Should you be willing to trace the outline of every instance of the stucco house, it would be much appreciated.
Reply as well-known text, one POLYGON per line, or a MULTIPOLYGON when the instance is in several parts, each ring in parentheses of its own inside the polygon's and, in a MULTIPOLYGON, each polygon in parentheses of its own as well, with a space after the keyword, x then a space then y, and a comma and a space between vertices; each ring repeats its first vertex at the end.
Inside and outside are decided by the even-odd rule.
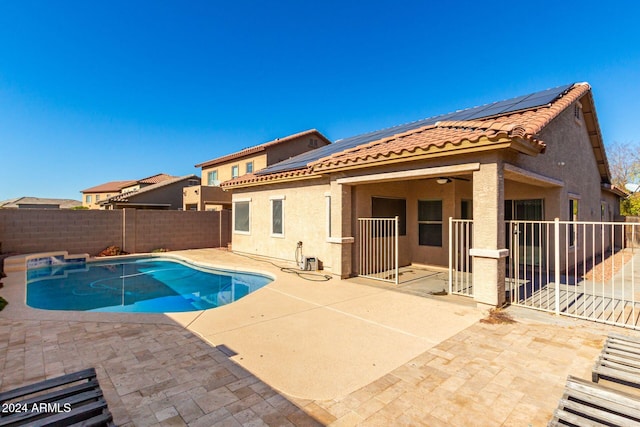
POLYGON ((82 195, 82 202, 84 207, 91 209, 98 209, 105 208, 100 203, 113 196, 138 190, 145 187, 159 183, 175 177, 164 173, 161 173, 136 180, 113 181, 101 184, 81 191, 82 195))
POLYGON ((348 138, 253 173, 223 183, 221 187, 233 192, 233 251, 293 260, 298 241, 303 242, 305 253, 319 258, 326 271, 344 278, 359 274, 359 263, 365 251, 357 234, 376 233, 358 231, 358 218, 398 217, 398 259, 400 265, 449 266, 449 218, 474 218, 472 242, 474 300, 478 303, 499 306, 505 301, 506 219, 609 221, 619 215, 619 198, 625 194, 612 185, 591 89, 587 83, 576 83, 348 138))
POLYGON ((269 166, 302 153, 322 147, 332 143, 316 129, 311 129, 251 147, 195 165, 196 168, 201 168, 201 185, 185 188, 183 200, 183 210, 219 210, 224 208, 231 209, 231 194, 220 187, 221 182, 246 174, 251 174, 269 166))

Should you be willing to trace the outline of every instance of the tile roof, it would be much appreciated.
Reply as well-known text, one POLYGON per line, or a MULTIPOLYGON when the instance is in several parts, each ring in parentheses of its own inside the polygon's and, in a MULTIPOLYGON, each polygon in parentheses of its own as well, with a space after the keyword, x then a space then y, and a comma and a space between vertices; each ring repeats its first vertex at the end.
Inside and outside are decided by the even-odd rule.
POLYGON ((266 175, 246 174, 224 182, 219 185, 223 188, 228 187, 250 185, 257 185, 278 180, 283 180, 292 181, 298 179, 303 179, 315 175, 311 168, 305 168, 301 169, 287 171, 266 175))
POLYGON ((137 183, 144 184, 154 184, 173 178, 175 178, 175 176, 169 175, 164 173, 160 173, 149 177, 138 180, 137 183))
POLYGON ((123 188, 132 185, 137 181, 134 180, 129 180, 125 181, 113 181, 98 185, 98 186, 93 187, 80 191, 83 193, 91 193, 114 192, 119 192, 123 188))
POLYGON ((128 191, 128 192, 119 194, 99 202, 98 204, 103 205, 108 204, 115 201, 124 202, 128 202, 130 198, 135 196, 156 190, 165 186, 173 184, 184 180, 193 179, 199 181, 199 177, 193 174, 181 176, 163 180, 157 183, 143 187, 138 190, 128 191))
POLYGON ((312 129, 294 134, 258 145, 251 147, 220 157, 195 165, 198 168, 208 167, 229 161, 234 159, 253 154, 266 150, 266 149, 291 140, 309 135, 316 134, 325 144, 329 144, 332 142, 316 129, 312 129))
POLYGON ((116 192, 120 192, 123 188, 139 184, 155 184, 163 181, 169 179, 174 178, 174 176, 163 173, 155 175, 138 180, 116 181, 109 182, 93 187, 80 191, 83 193, 93 193, 116 192))
POLYGON ((414 154, 420 154, 433 148, 443 149, 449 144, 456 146, 464 142, 477 143, 482 137, 492 141, 502 137, 511 139, 518 138, 526 141, 539 151, 544 151, 544 143, 538 140, 536 136, 548 123, 591 89, 586 83, 573 86, 569 91, 553 103, 527 110, 484 119, 453 121, 441 121, 432 126, 428 126, 366 144, 320 159, 308 166, 315 171, 325 171, 349 165, 381 162, 392 155, 410 158, 414 154))
POLYGON ((378 164, 387 161, 390 157, 407 159, 427 153, 450 150, 467 143, 476 144, 481 140, 488 143, 502 141, 506 139, 524 141, 532 151, 542 152, 546 146, 538 138, 538 134, 543 128, 563 111, 590 91, 590 86, 586 82, 567 86, 567 90, 550 103, 519 111, 515 111, 471 120, 441 121, 352 147, 313 161, 298 170, 253 176, 246 176, 222 183, 223 187, 255 185, 272 181, 287 180, 291 177, 309 176, 334 170, 378 164))

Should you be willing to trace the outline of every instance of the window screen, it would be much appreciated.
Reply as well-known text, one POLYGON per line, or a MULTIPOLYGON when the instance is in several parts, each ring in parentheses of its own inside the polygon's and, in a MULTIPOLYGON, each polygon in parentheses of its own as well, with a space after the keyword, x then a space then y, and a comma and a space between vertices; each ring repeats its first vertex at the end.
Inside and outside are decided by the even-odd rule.
POLYGON ((272 234, 281 235, 283 234, 283 200, 272 200, 272 234))
POLYGON ((249 233, 250 229, 250 202, 246 201, 247 202, 238 202, 234 203, 234 231, 245 232, 249 233))

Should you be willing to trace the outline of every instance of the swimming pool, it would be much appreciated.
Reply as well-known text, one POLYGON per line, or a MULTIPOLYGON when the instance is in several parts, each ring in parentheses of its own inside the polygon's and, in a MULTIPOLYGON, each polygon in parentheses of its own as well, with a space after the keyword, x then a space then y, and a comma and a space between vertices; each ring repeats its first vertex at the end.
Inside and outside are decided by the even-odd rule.
POLYGON ((83 311, 155 313, 196 311, 208 309, 231 303, 264 286, 273 280, 266 276, 250 273, 242 273, 205 268, 169 258, 145 257, 82 263, 77 262, 31 269, 27 269, 27 283, 26 302, 29 307, 50 310, 72 310, 83 311))

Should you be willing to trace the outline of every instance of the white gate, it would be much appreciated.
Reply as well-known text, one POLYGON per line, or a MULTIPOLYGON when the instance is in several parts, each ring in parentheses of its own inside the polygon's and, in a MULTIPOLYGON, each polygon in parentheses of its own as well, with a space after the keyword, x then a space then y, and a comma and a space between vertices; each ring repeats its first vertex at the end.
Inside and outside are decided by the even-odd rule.
POLYGON ((472 265, 472 257, 468 254, 472 246, 473 226, 473 220, 457 220, 450 218, 449 221, 449 294, 455 294, 469 296, 473 296, 472 265))
POLYGON ((358 274, 359 276, 398 284, 398 247, 399 218, 358 218, 358 274))
POLYGON ((557 221, 507 221, 507 244, 509 251, 506 276, 507 301, 512 304, 624 327, 640 329, 640 289, 636 289, 635 278, 640 272, 640 257, 637 240, 640 235, 640 225, 616 222, 574 222, 557 221))

